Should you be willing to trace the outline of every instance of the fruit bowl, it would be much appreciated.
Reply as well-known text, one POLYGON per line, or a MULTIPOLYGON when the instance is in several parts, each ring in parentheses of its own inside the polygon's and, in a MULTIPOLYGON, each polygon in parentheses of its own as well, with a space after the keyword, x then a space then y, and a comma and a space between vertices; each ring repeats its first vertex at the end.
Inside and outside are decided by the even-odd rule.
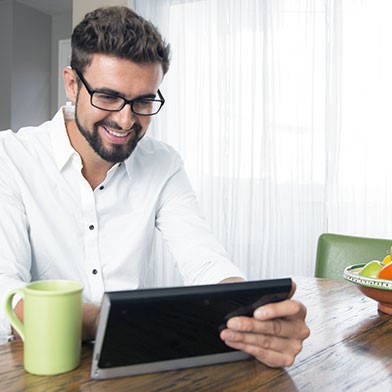
POLYGON ((378 308, 381 312, 386 313, 392 315, 392 280, 387 280, 367 277, 359 275, 360 271, 365 264, 366 263, 356 264, 349 266, 345 268, 343 276, 346 280, 356 284, 359 290, 366 296, 378 302, 378 308))

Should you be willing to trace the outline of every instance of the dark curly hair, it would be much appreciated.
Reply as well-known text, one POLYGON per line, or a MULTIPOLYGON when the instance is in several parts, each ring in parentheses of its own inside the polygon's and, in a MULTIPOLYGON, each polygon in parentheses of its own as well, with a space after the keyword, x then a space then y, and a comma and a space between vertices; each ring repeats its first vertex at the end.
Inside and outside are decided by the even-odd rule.
POLYGON ((112 55, 121 58, 130 60, 136 63, 161 63, 164 75, 168 71, 170 60, 170 46, 165 42, 160 33, 154 25, 127 7, 119 6, 103 7, 86 14, 84 18, 73 30, 71 41, 72 48, 71 67, 82 72, 91 63, 92 55, 97 54, 103 54, 112 55))

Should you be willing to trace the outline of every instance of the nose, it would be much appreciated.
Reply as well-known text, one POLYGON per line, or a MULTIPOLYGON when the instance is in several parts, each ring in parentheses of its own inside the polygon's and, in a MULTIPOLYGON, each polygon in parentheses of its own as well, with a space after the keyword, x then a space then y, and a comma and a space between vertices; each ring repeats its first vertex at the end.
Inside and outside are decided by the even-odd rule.
POLYGON ((136 121, 136 119, 135 115, 132 111, 130 105, 131 104, 126 104, 120 111, 116 112, 115 111, 116 117, 116 121, 120 127, 124 130, 128 130, 132 128, 136 121))

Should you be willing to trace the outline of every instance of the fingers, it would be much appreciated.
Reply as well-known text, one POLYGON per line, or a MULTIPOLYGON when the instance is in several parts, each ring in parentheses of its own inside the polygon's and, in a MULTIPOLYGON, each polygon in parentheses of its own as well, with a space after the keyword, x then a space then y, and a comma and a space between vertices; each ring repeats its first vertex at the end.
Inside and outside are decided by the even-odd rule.
MULTIPOLYGON (((256 358, 256 359, 270 367, 286 367, 290 366, 294 363, 296 355, 301 351, 302 347, 301 342, 297 341, 293 345, 289 345, 285 342, 282 341, 279 345, 281 346, 281 350, 274 350, 271 348, 267 348, 256 345, 249 344, 242 342, 225 341, 225 344, 234 349, 240 350, 245 352, 256 358)), ((277 345, 271 341, 276 340, 275 338, 271 340, 270 346, 277 345)))
POLYGON ((293 363, 296 356, 301 350, 303 340, 309 336, 310 332, 305 322, 306 312, 306 308, 302 303, 292 300, 287 300, 282 302, 270 304, 261 307, 256 310, 253 317, 235 317, 230 319, 227 323, 227 328, 221 332, 221 337, 227 345, 235 349, 244 351, 271 367, 284 367, 289 366, 293 363))
MULTIPOLYGON (((228 346, 245 352, 253 356, 258 360, 271 367, 286 367, 292 365, 297 355, 302 349, 302 342, 309 334, 309 330, 301 325, 294 329, 305 331, 297 334, 302 337, 291 338, 268 334, 250 332, 234 331, 230 329, 226 329, 221 332, 221 337, 228 346)), ((286 326, 280 329, 285 330, 286 326)))
POLYGON ((309 336, 309 330, 304 321, 304 318, 295 318, 291 319, 283 318, 278 318, 271 320, 259 320, 255 318, 241 317, 234 317, 227 322, 227 326, 232 332, 234 337, 234 332, 249 332, 251 337, 252 334, 270 336, 275 336, 285 338, 304 339, 309 336))
POLYGON ((300 302, 295 300, 286 300, 280 302, 267 304, 256 309, 254 313, 254 318, 261 321, 264 320, 270 320, 278 318, 287 318, 289 319, 294 318, 298 318, 304 320, 306 316, 306 309, 304 305, 300 302))
MULTIPOLYGON (((221 336, 224 337, 224 340, 232 344, 240 344, 258 347, 268 350, 283 352, 287 347, 288 341, 291 338, 283 338, 279 336, 267 334, 253 333, 247 333, 235 331, 229 329, 223 330, 221 336)), ((297 353, 301 350, 302 346, 301 341, 303 340, 300 338, 296 339, 292 338, 293 342, 291 350, 293 353, 297 353)))
POLYGON ((296 290, 296 284, 293 280, 292 282, 292 287, 289 294, 289 298, 293 298, 292 297, 294 294, 296 290))

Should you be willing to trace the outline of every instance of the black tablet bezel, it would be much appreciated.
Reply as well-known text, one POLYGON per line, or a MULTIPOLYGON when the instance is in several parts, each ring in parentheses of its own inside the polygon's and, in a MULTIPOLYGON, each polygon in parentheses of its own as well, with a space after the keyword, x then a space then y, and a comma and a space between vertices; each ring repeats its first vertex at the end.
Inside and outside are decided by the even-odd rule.
POLYGON ((147 289, 128 291, 108 292, 104 294, 95 342, 91 372, 93 378, 108 378, 147 373, 244 359, 249 356, 242 352, 234 350, 225 345, 219 336, 219 331, 224 327, 228 318, 238 315, 250 316, 257 307, 270 302, 278 302, 287 298, 292 288, 291 278, 285 278, 223 284, 147 289))

